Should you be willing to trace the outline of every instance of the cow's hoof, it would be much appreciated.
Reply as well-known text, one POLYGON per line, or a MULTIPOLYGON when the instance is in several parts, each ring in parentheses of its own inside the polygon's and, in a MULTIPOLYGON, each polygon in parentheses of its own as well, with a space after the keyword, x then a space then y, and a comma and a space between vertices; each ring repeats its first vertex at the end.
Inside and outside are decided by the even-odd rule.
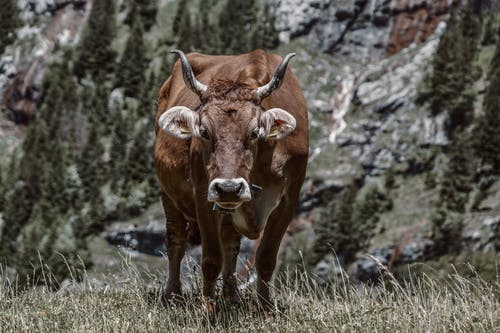
POLYGON ((167 290, 162 296, 162 303, 165 305, 169 306, 176 305, 180 305, 184 304, 185 300, 180 291, 169 291, 167 290))
POLYGON ((232 289, 234 290, 224 290, 223 295, 223 297, 224 301, 232 305, 236 305, 240 303, 241 303, 241 298, 239 294, 236 289, 232 289))
POLYGON ((269 303, 263 303, 256 299, 253 299, 250 304, 250 308, 251 312, 255 315, 261 315, 263 314, 267 316, 268 315, 271 313, 271 310, 268 304, 269 303))
POLYGON ((204 302, 203 307, 209 318, 214 318, 216 313, 216 304, 215 300, 209 299, 205 299, 204 302))

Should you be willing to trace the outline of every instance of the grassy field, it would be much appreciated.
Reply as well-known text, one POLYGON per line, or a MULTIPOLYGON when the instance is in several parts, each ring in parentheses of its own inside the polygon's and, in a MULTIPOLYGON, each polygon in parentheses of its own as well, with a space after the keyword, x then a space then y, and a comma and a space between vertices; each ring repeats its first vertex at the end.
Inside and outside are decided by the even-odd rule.
POLYGON ((479 278, 466 279, 456 275, 450 275, 445 285, 427 277, 412 280, 402 287, 389 275, 384 285, 377 287, 356 287, 340 280, 329 287, 319 287, 302 273, 294 280, 286 279, 274 289, 275 301, 272 314, 266 315, 252 312, 249 307, 252 292, 248 290, 242 293, 240 305, 229 305, 219 298, 215 317, 209 318, 201 305, 199 288, 195 286, 187 295, 182 305, 163 305, 144 275, 132 270, 128 278, 118 279, 111 275, 97 286, 90 278, 79 284, 68 284, 56 292, 50 292, 39 287, 15 294, 12 287, 0 286, 0 332, 245 332, 249 331, 266 332, 500 332, 500 279, 489 285, 479 278))

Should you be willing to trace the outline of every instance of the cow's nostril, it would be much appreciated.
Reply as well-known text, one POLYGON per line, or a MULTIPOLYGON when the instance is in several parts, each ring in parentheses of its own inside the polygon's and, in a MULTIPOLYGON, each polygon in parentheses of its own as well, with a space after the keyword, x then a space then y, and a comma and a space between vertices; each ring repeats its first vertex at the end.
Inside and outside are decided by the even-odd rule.
POLYGON ((235 192, 239 194, 241 194, 241 193, 243 189, 243 183, 241 182, 236 185, 236 190, 235 192))
POLYGON ((220 184, 214 184, 214 189, 217 195, 220 196, 223 192, 223 190, 220 186, 220 184))

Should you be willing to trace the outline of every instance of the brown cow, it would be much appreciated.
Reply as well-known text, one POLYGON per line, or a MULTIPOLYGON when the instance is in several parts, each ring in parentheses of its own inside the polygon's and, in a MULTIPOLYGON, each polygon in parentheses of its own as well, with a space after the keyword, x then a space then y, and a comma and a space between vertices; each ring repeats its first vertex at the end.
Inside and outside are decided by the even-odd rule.
POLYGON ((235 301, 238 297, 235 270, 241 235, 254 239, 262 236, 256 257, 259 303, 266 309, 269 303, 269 282, 275 268, 277 254, 281 240, 293 215, 305 174, 308 155, 308 120, 306 104, 297 79, 287 67, 288 61, 296 54, 290 54, 282 60, 280 56, 257 50, 250 53, 237 56, 211 56, 193 53, 187 56, 180 51, 173 51, 181 58, 174 66, 171 77, 162 85, 159 95, 155 127, 156 131, 155 156, 156 169, 162 189, 162 200, 166 215, 167 232, 166 237, 167 254, 169 259, 169 275, 165 297, 169 298, 181 294, 180 265, 185 252, 186 241, 199 231, 202 247, 203 294, 212 311, 216 280, 222 269, 223 283, 223 295, 235 301))

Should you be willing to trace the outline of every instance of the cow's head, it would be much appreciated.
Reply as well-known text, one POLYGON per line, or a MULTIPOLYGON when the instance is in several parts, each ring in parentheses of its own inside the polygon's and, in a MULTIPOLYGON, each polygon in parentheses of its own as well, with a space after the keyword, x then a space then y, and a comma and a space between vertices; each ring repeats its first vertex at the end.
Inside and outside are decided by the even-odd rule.
POLYGON ((184 106, 175 106, 165 111, 159 119, 159 127, 169 134, 182 139, 200 138, 203 146, 203 157, 209 184, 207 194, 207 200, 225 209, 235 209, 245 201, 250 201, 252 197, 250 182, 250 175, 254 166, 259 140, 281 140, 296 128, 296 120, 288 111, 278 108, 264 109, 260 104, 262 100, 280 87, 289 61, 296 54, 289 54, 282 61, 269 83, 257 88, 252 88, 248 85, 221 80, 212 80, 208 86, 200 82, 196 79, 190 64, 184 53, 180 51, 172 51, 179 55, 182 64, 183 76, 186 85, 200 97, 201 103, 198 109, 192 110, 184 106))

